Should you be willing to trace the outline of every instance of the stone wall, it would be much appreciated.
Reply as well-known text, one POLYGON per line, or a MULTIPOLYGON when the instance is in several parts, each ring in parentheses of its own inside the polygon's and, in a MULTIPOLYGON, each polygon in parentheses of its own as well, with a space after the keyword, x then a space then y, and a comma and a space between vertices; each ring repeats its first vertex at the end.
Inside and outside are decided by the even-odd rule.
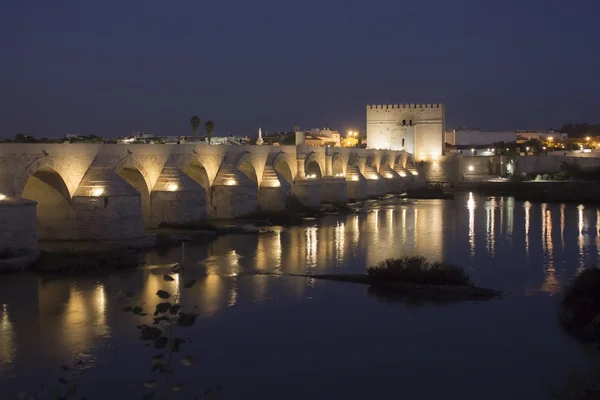
POLYGON ((567 163, 571 165, 577 165, 584 169, 600 168, 600 158, 577 157, 565 156, 552 156, 536 155, 534 156, 519 156, 515 158, 515 173, 551 173, 560 172, 563 163, 567 163))
POLYGON ((28 200, 5 199, 0 201, 0 253, 7 251, 20 250, 26 250, 32 252, 36 252, 38 247, 38 241, 36 233, 36 203, 28 200))
POLYGON ((422 179, 431 182, 456 182, 459 178, 462 164, 460 158, 455 156, 441 156, 443 157, 428 158, 424 160, 417 162, 417 168, 419 175, 415 178, 418 182, 422 179))

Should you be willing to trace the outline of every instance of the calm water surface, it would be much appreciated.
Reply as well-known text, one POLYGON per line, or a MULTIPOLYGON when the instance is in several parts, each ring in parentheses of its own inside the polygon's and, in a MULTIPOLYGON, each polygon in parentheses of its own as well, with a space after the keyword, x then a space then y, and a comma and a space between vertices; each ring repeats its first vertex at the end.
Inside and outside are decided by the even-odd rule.
POLYGON ((133 271, 61 278, 28 274, 0 276, 0 399, 16 397, 17 392, 44 383, 54 385, 62 375, 59 367, 81 359, 83 391, 91 398, 138 398, 144 380, 151 378, 149 355, 157 353, 137 340, 136 318, 120 310, 127 304, 115 297, 118 290, 136 291, 136 301, 153 310, 157 289, 180 290, 182 303, 202 315, 191 330, 192 342, 184 345, 184 354, 195 354, 200 362, 192 368, 178 367, 178 380, 186 389, 200 392, 219 383, 232 399, 399 399, 430 399, 451 398, 474 399, 549 399, 551 388, 560 388, 570 371, 591 366, 596 355, 563 333, 557 325, 555 313, 563 289, 583 267, 597 265, 600 246, 600 210, 576 205, 522 203, 509 198, 488 198, 463 194, 452 201, 372 202, 373 211, 365 215, 327 218, 304 227, 278 229, 275 233, 256 236, 225 236, 206 246, 186 247, 183 257, 187 269, 173 282, 164 282, 156 267, 180 260, 180 249, 149 253, 146 260, 149 267, 133 271), (478 285, 505 290, 509 296, 496 301, 445 305, 394 302, 371 295, 364 286, 292 277, 258 276, 256 272, 306 273, 361 272, 381 259, 406 255, 421 255, 462 265, 478 285), (192 289, 182 289, 184 282, 207 273, 192 289))

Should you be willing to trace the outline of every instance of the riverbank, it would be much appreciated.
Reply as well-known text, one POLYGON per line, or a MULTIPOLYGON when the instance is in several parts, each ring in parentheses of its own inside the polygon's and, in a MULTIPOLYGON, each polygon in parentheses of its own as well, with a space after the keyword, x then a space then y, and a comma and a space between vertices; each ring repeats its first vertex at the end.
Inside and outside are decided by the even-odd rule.
POLYGON ((594 181, 526 181, 522 182, 506 181, 499 182, 461 182, 454 187, 453 192, 472 192, 488 196, 509 196, 521 201, 542 202, 558 202, 569 203, 600 204, 600 182, 594 181))

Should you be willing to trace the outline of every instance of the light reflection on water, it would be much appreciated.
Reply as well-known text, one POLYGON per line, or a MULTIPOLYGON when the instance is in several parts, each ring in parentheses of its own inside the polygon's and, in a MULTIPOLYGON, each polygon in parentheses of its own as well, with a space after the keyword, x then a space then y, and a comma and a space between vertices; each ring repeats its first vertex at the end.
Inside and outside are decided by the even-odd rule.
MULTIPOLYGON (((355 310, 374 307, 364 318, 384 312, 384 306, 364 295, 364 288, 341 286, 312 279, 253 275, 259 273, 299 274, 335 272, 364 272, 366 267, 386 258, 420 254, 434 260, 445 260, 464 267, 477 284, 509 291, 510 296, 496 305, 456 306, 449 308, 454 311, 471 310, 460 316, 463 320, 487 318, 478 310, 493 306, 500 317, 515 301, 533 315, 545 315, 546 333, 566 349, 573 344, 569 338, 561 336, 555 325, 553 303, 542 299, 556 298, 572 278, 585 267, 596 265, 600 256, 600 210, 584 206, 519 202, 511 198, 488 198, 468 194, 457 196, 455 201, 437 200, 372 204, 373 208, 365 214, 326 218, 303 227, 286 229, 276 228, 269 234, 224 236, 205 246, 186 246, 182 259, 187 268, 168 283, 162 278, 171 263, 180 261, 181 248, 150 252, 145 259, 149 267, 141 270, 82 277, 44 278, 31 274, 7 276, 0 279, 0 373, 0 393, 3 386, 13 390, 35 372, 42 373, 77 358, 99 359, 95 368, 102 369, 98 362, 113 363, 135 349, 135 322, 119 310, 124 306, 114 301, 117 290, 132 290, 138 293, 137 301, 150 309, 158 302, 156 293, 160 288, 181 296, 180 303, 192 305, 203 317, 208 334, 215 321, 232 321, 241 336, 248 329, 264 329, 275 332, 283 326, 294 326, 298 317, 317 329, 324 319, 335 319, 340 310, 336 299, 339 292, 354 291, 354 295, 345 298, 344 305, 355 310), (295 309, 297 313, 271 321, 268 317, 283 306, 295 309), (190 290, 182 290, 183 282, 201 276, 190 290), (319 302, 318 310, 311 307, 311 301, 319 302), (249 322, 241 315, 253 315, 249 322)), ((443 308, 432 307, 415 312, 427 312, 429 316, 418 329, 438 331, 443 308)), ((339 332, 328 332, 321 347, 313 343, 323 353, 321 362, 333 363, 332 368, 344 368, 327 357, 328 338, 339 337, 339 332)), ((356 320, 337 321, 345 335, 351 338, 357 328, 356 320)), ((513 344, 514 335, 490 337, 509 349, 513 344)), ((405 330, 411 328, 391 319, 380 329, 405 330)), ((290 330, 285 340, 296 343, 304 338, 292 336, 296 328, 290 330)), ((366 364, 378 364, 377 354, 372 354, 366 364)), ((215 339, 217 348, 232 339, 225 334, 222 343, 215 339)), ((282 348, 264 353, 268 358, 282 348)), ((413 346, 430 346, 416 341, 413 346)), ((518 356, 507 351, 506 358, 518 356)), ((124 361, 122 369, 131 368, 124 361)), ((395 305, 399 311, 407 306, 395 305)))

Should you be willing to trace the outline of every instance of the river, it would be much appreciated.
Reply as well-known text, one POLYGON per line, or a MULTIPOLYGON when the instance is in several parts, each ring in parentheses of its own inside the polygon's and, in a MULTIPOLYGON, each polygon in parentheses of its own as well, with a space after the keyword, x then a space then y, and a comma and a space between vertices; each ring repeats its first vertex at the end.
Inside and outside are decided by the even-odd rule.
POLYGON ((180 293, 183 306, 200 314, 181 353, 197 356, 197 364, 190 367, 178 365, 174 380, 184 385, 180 395, 221 385, 229 399, 441 399, 545 399, 562 386, 572 370, 584 370, 594 363, 595 353, 565 334, 557 324, 556 310, 562 291, 579 271, 598 262, 600 247, 600 209, 574 205, 521 203, 510 198, 489 198, 460 193, 454 200, 395 200, 371 203, 372 211, 365 215, 334 216, 266 234, 224 236, 207 245, 152 251, 146 255, 147 266, 136 270, 62 276, 27 273, 0 276, 0 398, 14 398, 19 391, 30 390, 43 383, 47 388, 61 386, 57 379, 66 375, 59 366, 81 361, 74 369, 86 372, 77 378, 83 384, 79 390, 91 399, 118 398, 139 398, 144 380, 152 378, 149 356, 156 353, 137 338, 138 317, 120 310, 128 303, 117 298, 117 291, 135 291, 134 303, 153 310, 159 288, 180 293), (365 286, 295 277, 259 275, 255 272, 295 273, 364 272, 366 267, 386 258, 420 254, 432 260, 443 259, 465 268, 477 285, 506 291, 505 298, 485 302, 438 304, 393 301, 370 294, 365 286), (177 262, 182 258, 186 269, 169 283, 153 270, 159 265, 177 262), (183 282, 201 277, 192 289, 183 288, 183 282))

